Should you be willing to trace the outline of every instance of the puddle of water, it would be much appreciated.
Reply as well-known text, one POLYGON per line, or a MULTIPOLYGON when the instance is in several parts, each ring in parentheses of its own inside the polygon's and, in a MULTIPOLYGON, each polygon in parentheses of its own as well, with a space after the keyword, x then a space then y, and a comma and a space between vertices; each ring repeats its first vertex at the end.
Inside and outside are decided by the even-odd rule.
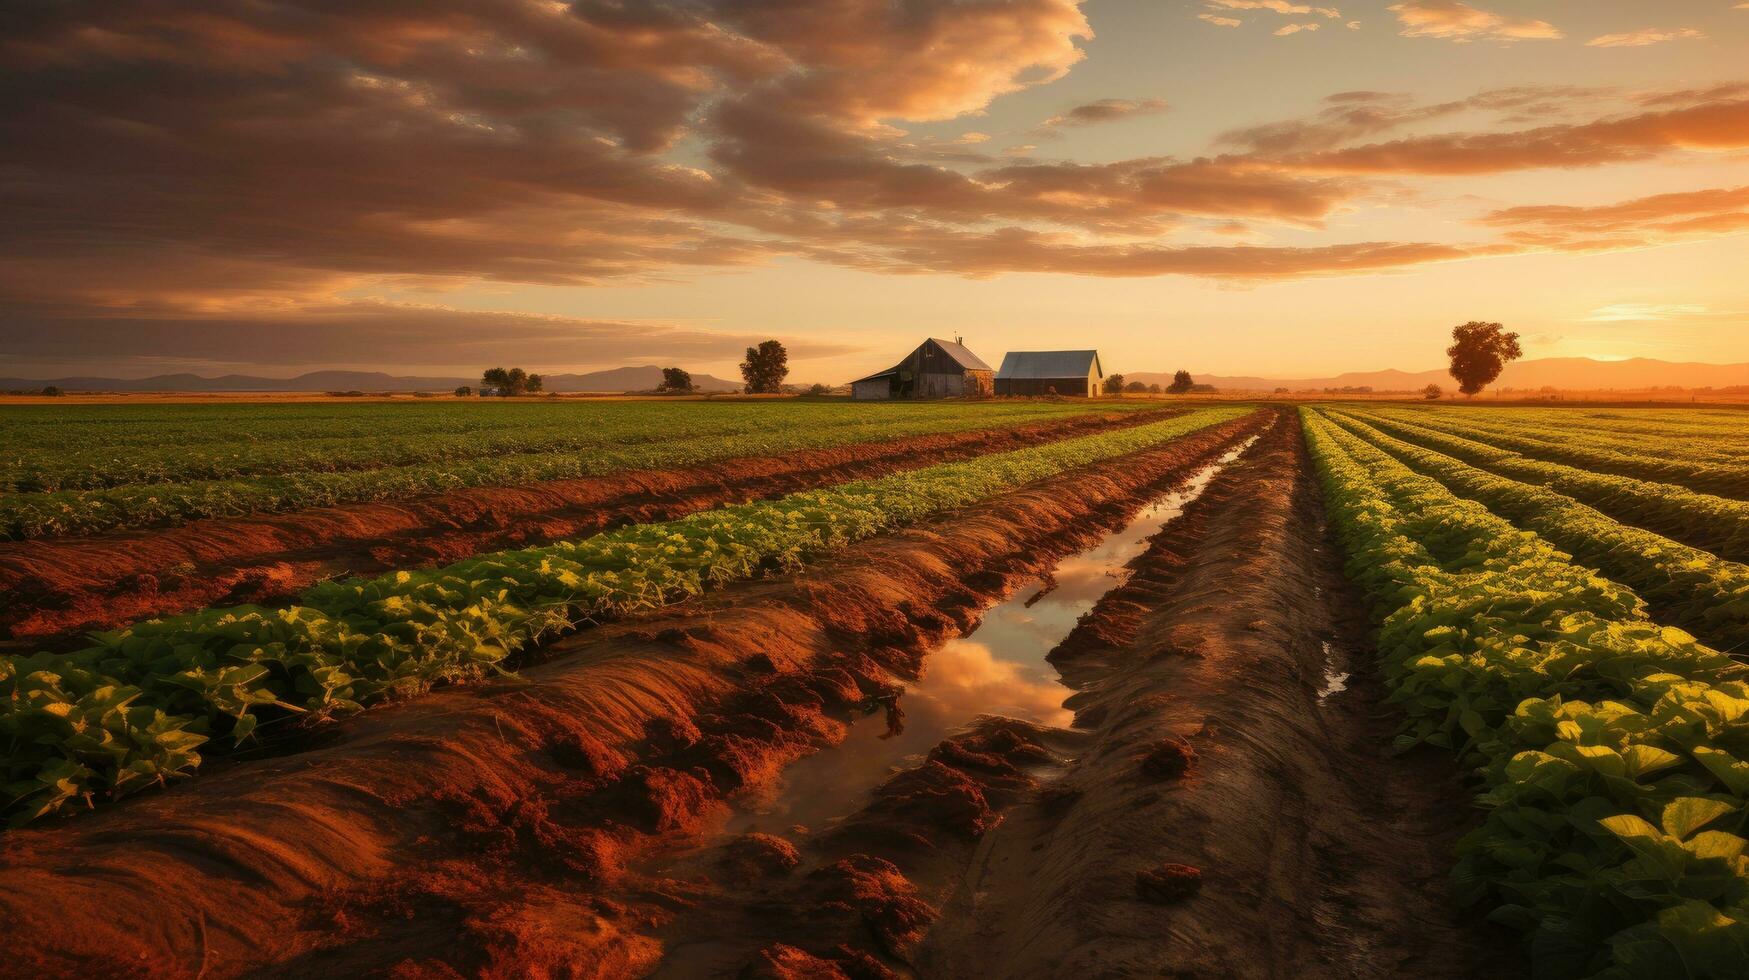
POLYGON ((1329 641, 1320 641, 1325 663, 1323 674, 1323 682, 1316 698, 1322 703, 1332 696, 1347 689, 1350 673, 1337 670, 1335 665, 1338 659, 1337 652, 1329 641))
POLYGON ((907 688, 898 701, 905 714, 903 733, 889 737, 882 712, 855 720, 843 743, 792 763, 767 799, 747 801, 731 817, 725 831, 781 833, 796 825, 817 828, 860 809, 872 791, 895 768, 919 763, 934 746, 981 715, 997 714, 1054 726, 1068 726, 1074 715, 1062 705, 1072 693, 1045 659, 1103 595, 1128 581, 1128 563, 1147 549, 1147 543, 1204 491, 1216 473, 1251 447, 1254 437, 1198 472, 1185 485, 1149 503, 1130 523, 1086 550, 1060 560, 1047 577, 1022 586, 1013 597, 988 609, 975 631, 949 641, 927 656, 923 679, 907 688))

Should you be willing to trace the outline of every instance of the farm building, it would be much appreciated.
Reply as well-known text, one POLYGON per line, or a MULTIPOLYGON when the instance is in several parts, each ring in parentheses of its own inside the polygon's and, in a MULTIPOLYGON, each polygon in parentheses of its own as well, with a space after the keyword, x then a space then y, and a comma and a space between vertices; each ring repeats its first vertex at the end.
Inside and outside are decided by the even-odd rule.
POLYGON ((859 400, 914 399, 988 395, 992 393, 992 372, 990 367, 959 342, 930 338, 892 368, 852 382, 852 398, 859 400))
POLYGON ((1008 352, 994 378, 995 393, 999 396, 1038 396, 1054 394, 1075 397, 1096 397, 1101 394, 1104 375, 1097 351, 1093 350, 1008 352))

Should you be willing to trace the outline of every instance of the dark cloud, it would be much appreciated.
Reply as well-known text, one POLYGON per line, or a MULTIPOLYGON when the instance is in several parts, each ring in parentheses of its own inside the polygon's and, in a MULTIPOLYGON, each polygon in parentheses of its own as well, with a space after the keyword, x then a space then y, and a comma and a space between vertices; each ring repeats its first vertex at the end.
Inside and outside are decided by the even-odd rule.
POLYGON ((1042 124, 1045 129, 1091 125, 1115 121, 1138 116, 1159 114, 1167 111, 1171 106, 1163 99, 1129 99, 1107 98, 1076 106, 1048 119, 1042 124))

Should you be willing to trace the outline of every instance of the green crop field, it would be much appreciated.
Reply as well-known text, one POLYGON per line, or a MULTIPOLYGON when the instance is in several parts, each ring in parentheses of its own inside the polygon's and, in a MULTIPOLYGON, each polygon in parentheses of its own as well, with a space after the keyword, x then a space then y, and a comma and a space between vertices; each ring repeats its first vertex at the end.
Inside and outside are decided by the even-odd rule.
POLYGON ((1153 407, 1139 402, 855 405, 844 403, 567 401, 551 403, 159 406, 19 406, 0 412, 0 503, 0 537, 26 538, 156 526, 197 518, 273 512, 478 486, 508 486, 647 468, 686 466, 739 456, 771 455, 857 442, 1044 422, 1094 411, 1124 411, 1153 407))
POLYGON ((235 743, 251 737, 263 710, 280 717, 352 710, 386 695, 413 693, 439 681, 477 677, 532 642, 602 616, 651 608, 771 568, 793 568, 814 556, 947 508, 965 506, 1005 489, 1139 450, 1248 414, 1248 408, 1211 408, 1157 422, 780 498, 706 512, 671 523, 644 524, 545 547, 476 556, 449 567, 316 585, 284 609, 217 608, 104 634, 97 645, 69 654, 45 653, 0 659, 0 686, 11 696, 0 708, 0 732, 11 740, 5 781, 23 820, 99 795, 110 799, 199 766, 199 747, 219 733, 235 743))
POLYGON ((1749 573, 1744 565, 1749 485, 1731 450, 1749 436, 1744 416, 1732 413, 1602 412, 1338 406, 1302 409, 1305 430, 1353 576, 1375 605, 1381 663, 1393 703, 1407 715, 1400 747, 1429 744, 1458 753, 1476 782, 1485 820, 1462 841, 1457 876, 1461 897, 1489 909, 1491 919, 1526 933, 1551 976, 1730 976, 1749 945, 1749 843, 1740 833, 1749 792, 1749 573))
MULTIPOLYGON (((0 658, 0 743, 7 747, 2 810, 16 827, 90 810, 127 811, 133 799, 172 781, 191 785, 216 756, 246 770, 259 752, 295 751, 298 736, 444 684, 490 691, 553 668, 588 672, 565 647, 607 620, 654 621, 843 566, 866 540, 922 525, 915 541, 1020 533, 979 520, 1004 496, 1048 480, 1071 497, 1083 475, 1151 469, 1124 507, 1179 494, 1154 579, 1110 610, 1083 606, 1101 664, 1083 670, 1166 671, 1165 663, 1193 664, 1164 688, 1112 703, 1119 729, 1217 677, 1219 698, 1194 708, 1262 744, 1279 719, 1325 715, 1316 669, 1283 658, 1270 630, 1309 629, 1283 594, 1349 618, 1355 643, 1342 684, 1371 685, 1398 727, 1363 768, 1385 772, 1397 754, 1433 755, 1474 807, 1420 817, 1454 841, 1434 863, 1452 871, 1445 895, 1521 937, 1535 972, 1557 977, 1728 977, 1749 960, 1749 413, 1367 402, 1265 407, 1213 403, 1138 418, 1133 412, 1165 407, 1158 401, 854 404, 845 402, 72 406, 0 412, 0 572, 21 605, 66 626, 90 614, 102 628, 23 631, 0 658), (492 537, 444 510, 457 487, 528 487, 543 480, 623 474, 629 496, 598 522, 541 530, 555 510, 493 512, 524 536, 492 537), (1008 443, 971 439, 940 460, 940 442, 894 447, 900 456, 844 470, 839 455, 799 466, 796 481, 707 489, 717 477, 683 467, 736 458, 793 459, 806 451, 927 435, 1044 426, 1008 443), (415 523, 200 551, 212 525, 188 525, 195 517, 280 514, 229 526, 320 524, 333 514, 395 511, 347 504, 424 497, 447 502, 415 523), (170 538, 190 569, 160 576, 154 567, 109 568, 170 538), (235 599, 261 566, 286 569, 288 587, 268 598, 235 599), (1209 563, 1236 561, 1219 580, 1222 591, 1174 594, 1209 563), (1221 659, 1251 643, 1266 652, 1261 669, 1228 671, 1221 659), (1276 555, 1236 546, 1243 534, 1282 534, 1276 555), (395 550, 410 539, 448 534, 446 548, 395 550), (1226 633, 1179 633, 1186 618, 1225 624, 1226 633), (1284 699, 1250 711, 1258 692, 1274 683, 1284 699), (403 557, 355 566, 365 548, 403 557), (639 489, 667 470, 673 491, 639 489), (189 580, 232 576, 204 592, 189 580)), ((852 691, 881 693, 909 680, 839 655, 835 628, 820 627, 826 665, 871 670, 852 691)), ((1236 743, 1186 755, 1200 776, 1172 793, 1210 792, 1236 743)), ((603 696, 643 704, 664 663, 640 667, 632 686, 603 696)), ((1007 579, 952 569, 954 595, 1007 579)), ((721 745, 776 723, 731 719, 721 745)), ((770 662, 735 683, 762 699, 770 662)), ((718 723, 712 716, 676 719, 659 733, 718 723)))

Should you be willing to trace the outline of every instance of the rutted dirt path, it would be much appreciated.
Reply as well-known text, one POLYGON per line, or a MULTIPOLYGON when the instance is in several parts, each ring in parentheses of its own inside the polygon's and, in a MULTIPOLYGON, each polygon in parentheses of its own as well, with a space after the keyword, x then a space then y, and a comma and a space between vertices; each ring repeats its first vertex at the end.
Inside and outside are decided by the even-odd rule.
POLYGON ((1469 820, 1447 759, 1400 759, 1386 752, 1396 721, 1371 670, 1365 621, 1325 540, 1319 497, 1296 426, 1272 434, 1159 537, 1127 585, 1111 594, 1052 656, 1081 694, 1071 700, 1083 738, 1072 767, 983 838, 973 861, 913 960, 919 975, 944 977, 1131 976, 1357 977, 1502 975, 1515 972, 1510 940, 1461 921, 1445 900, 1450 845, 1469 820))
POLYGON ((0 645, 32 649, 70 642, 83 632, 219 604, 280 601, 322 578, 442 564, 474 554, 588 535, 619 525, 672 519, 697 511, 1159 420, 1183 409, 1085 416, 1047 423, 854 444, 775 457, 751 457, 674 470, 634 471, 602 477, 510 487, 471 488, 405 500, 334 506, 281 514, 197 521, 168 529, 0 543, 0 590, 8 599, 0 611, 0 645))
MULTIPOLYGON (((729 796, 769 781, 790 761, 842 737, 847 718, 877 708, 896 680, 915 676, 925 651, 966 628, 990 599, 1121 524, 1144 502, 1266 425, 1277 413, 1259 413, 1102 466, 1046 481, 923 526, 863 542, 798 576, 735 587, 701 601, 574 635, 516 680, 445 691, 344 722, 322 746, 274 759, 226 762, 188 783, 61 823, 11 832, 0 838, 0 939, 19 970, 172 976, 309 975, 639 975, 659 966, 663 949, 651 930, 693 904, 687 888, 636 871, 640 862, 690 841, 729 796)), ((872 916, 902 949, 914 907, 882 863, 852 857, 808 880, 795 901, 846 910, 835 919, 861 938, 872 916)), ((753 843, 745 862, 755 869, 784 863, 753 843)), ((996 736, 985 755, 1029 751, 1015 740, 996 736)))
POLYGON ((1134 564, 1134 577, 1104 598, 1053 655, 1074 687, 1075 729, 986 716, 881 783, 866 804, 839 822, 706 840, 646 862, 644 878, 621 881, 625 897, 664 905, 646 934, 663 945, 653 976, 887 977, 1347 977, 1512 975, 1511 941, 1468 923, 1444 901, 1451 845, 1469 818, 1445 758, 1396 759, 1386 752, 1396 723, 1367 664, 1365 621, 1324 542, 1320 507, 1295 420, 1286 415, 1247 456, 1224 470, 1134 564))

